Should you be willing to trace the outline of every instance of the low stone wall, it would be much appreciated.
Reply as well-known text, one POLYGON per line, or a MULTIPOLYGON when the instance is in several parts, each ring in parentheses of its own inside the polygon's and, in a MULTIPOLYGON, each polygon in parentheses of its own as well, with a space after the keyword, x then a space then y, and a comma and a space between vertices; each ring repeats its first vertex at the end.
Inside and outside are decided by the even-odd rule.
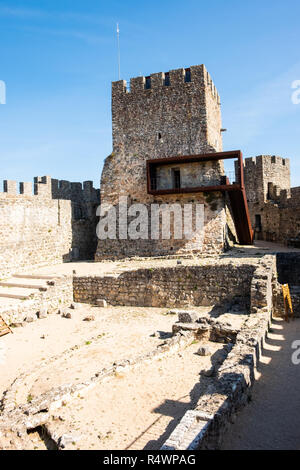
POLYGON ((68 276, 62 276, 61 278, 57 278, 48 282, 48 286, 46 291, 39 291, 33 295, 30 299, 19 302, 17 304, 7 305, 0 308, 0 313, 6 323, 10 325, 23 323, 30 316, 31 318, 36 319, 44 315, 57 312, 57 310, 70 305, 73 299, 72 281, 72 277, 68 276))
POLYGON ((233 420, 237 411, 248 401, 255 378, 255 371, 269 326, 272 312, 272 281, 276 275, 275 256, 265 256, 261 261, 253 277, 251 285, 251 314, 236 338, 235 344, 231 351, 208 386, 206 394, 202 395, 195 409, 187 411, 182 419, 161 449, 165 450, 219 449, 222 438, 233 420))
POLYGON ((159 307, 181 307, 189 305, 199 306, 217 305, 226 302, 239 303, 248 308, 250 304, 250 291, 252 277, 256 266, 252 264, 243 264, 223 263, 219 260, 197 266, 178 266, 170 268, 163 268, 141 269, 125 272, 117 276, 89 276, 83 277, 75 275, 73 279, 74 301, 85 303, 94 303, 97 298, 102 298, 112 305, 159 307))

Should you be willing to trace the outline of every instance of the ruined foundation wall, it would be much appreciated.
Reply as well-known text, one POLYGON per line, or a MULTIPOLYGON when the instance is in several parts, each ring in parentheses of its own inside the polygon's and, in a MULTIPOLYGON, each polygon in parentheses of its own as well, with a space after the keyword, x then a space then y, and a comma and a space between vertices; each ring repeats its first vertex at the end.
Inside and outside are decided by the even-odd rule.
POLYGON ((252 276, 256 265, 248 264, 236 265, 230 264, 212 264, 197 266, 179 266, 172 268, 164 268, 142 269, 126 272, 117 277, 109 276, 102 277, 94 276, 74 276, 73 282, 74 300, 78 302, 93 303, 99 298, 104 298, 111 305, 145 306, 152 307, 180 307, 192 305, 199 306, 210 306, 227 302, 237 302, 249 308, 252 276))
POLYGON ((230 431, 230 426, 240 408, 246 405, 251 395, 251 390, 256 378, 257 365, 261 357, 272 314, 272 283, 276 275, 276 256, 265 256, 261 260, 253 274, 251 285, 251 314, 238 334, 234 345, 224 362, 219 368, 215 376, 209 385, 205 394, 201 396, 194 411, 189 409, 161 448, 163 450, 216 450, 221 447, 223 436, 230 431))

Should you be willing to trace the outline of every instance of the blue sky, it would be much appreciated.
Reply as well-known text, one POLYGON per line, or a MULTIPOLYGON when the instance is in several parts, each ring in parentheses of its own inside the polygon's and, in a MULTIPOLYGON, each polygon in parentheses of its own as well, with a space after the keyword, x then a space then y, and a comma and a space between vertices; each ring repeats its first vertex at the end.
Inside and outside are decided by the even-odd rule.
POLYGON ((117 79, 116 21, 120 22, 121 54, 121 75, 122 79, 204 63, 211 74, 221 96, 223 124, 228 130, 224 135, 224 150, 241 149, 246 157, 261 154, 274 154, 291 158, 292 185, 300 185, 300 105, 291 104, 292 82, 300 79, 299 32, 300 0, 216 0, 212 2, 197 0, 108 1, 96 0, 13 0, 0 3, 0 79, 5 81, 7 88, 7 104, 0 106, 0 125, 1 147, 0 179, 4 178, 31 181, 33 176, 49 174, 53 177, 74 181, 93 180, 98 187, 103 160, 111 151, 110 82, 117 79))

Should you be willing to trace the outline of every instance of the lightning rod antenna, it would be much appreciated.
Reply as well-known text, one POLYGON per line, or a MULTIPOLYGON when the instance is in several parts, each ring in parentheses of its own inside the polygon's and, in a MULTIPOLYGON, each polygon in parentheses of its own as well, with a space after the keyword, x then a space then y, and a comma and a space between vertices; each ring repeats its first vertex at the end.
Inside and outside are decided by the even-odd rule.
POLYGON ((119 23, 117 23, 117 36, 118 52, 118 79, 120 80, 121 75, 120 64, 120 41, 119 34, 120 32, 119 27, 119 23))

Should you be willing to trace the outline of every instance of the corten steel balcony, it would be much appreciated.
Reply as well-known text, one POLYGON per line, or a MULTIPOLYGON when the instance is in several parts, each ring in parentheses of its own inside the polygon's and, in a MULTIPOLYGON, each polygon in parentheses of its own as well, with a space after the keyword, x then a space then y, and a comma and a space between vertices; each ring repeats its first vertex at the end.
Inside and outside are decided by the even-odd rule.
POLYGON ((237 235, 241 244, 249 245, 253 243, 253 231, 251 225, 244 183, 243 164, 242 151, 231 151, 229 152, 224 152, 195 155, 171 157, 147 160, 147 193, 156 196, 174 194, 195 193, 217 191, 223 192, 228 194, 232 211, 232 216, 235 224, 237 235), (221 176, 219 184, 210 185, 209 183, 198 187, 188 187, 181 185, 180 177, 177 173, 173 179, 173 188, 157 189, 159 180, 157 177, 157 169, 167 165, 176 165, 176 170, 180 169, 180 165, 188 163, 203 162, 214 162, 220 160, 234 159, 237 160, 236 175, 236 181, 231 184, 227 175, 221 176))

